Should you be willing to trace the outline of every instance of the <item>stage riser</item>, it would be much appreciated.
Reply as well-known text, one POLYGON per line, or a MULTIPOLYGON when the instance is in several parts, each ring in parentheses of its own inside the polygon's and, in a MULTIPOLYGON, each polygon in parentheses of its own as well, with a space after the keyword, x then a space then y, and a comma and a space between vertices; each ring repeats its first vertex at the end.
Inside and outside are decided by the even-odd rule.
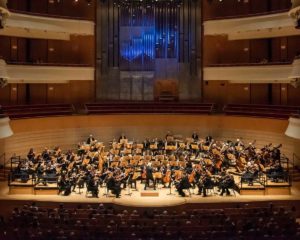
POLYGON ((56 189, 35 189, 34 191, 35 195, 56 195, 58 194, 58 190, 56 189))
POLYGON ((159 197, 159 192, 141 192, 141 197, 159 197))
POLYGON ((34 193, 34 189, 31 187, 19 187, 13 186, 12 188, 12 185, 9 189, 9 194, 13 195, 16 194, 20 194, 33 195, 34 193))
POLYGON ((265 190, 261 190, 243 189, 239 191, 240 195, 290 195, 291 193, 291 189, 286 187, 285 188, 275 187, 277 188, 272 187, 274 188, 266 188, 265 190))
POLYGON ((291 193, 291 189, 289 188, 282 188, 278 187, 276 188, 266 188, 265 193, 265 195, 290 195, 291 193))
POLYGON ((250 190, 244 189, 246 190, 240 190, 240 195, 265 195, 265 191, 263 190, 252 190, 248 189, 250 190))

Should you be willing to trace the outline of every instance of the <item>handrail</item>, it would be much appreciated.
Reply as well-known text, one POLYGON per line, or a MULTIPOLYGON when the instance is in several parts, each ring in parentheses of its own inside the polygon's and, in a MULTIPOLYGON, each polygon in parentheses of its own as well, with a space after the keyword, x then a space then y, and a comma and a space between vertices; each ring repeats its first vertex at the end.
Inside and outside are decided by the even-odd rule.
POLYGON ((17 10, 13 9, 9 9, 10 12, 19 14, 23 14, 37 16, 44 17, 55 18, 59 18, 73 20, 81 20, 90 21, 90 19, 86 17, 78 17, 63 15, 52 14, 46 13, 41 13, 25 11, 17 10))
POLYGON ((276 14, 281 13, 285 13, 283 12, 289 13, 287 12, 291 9, 289 8, 285 9, 270 11, 257 13, 253 13, 240 15, 222 16, 218 17, 212 17, 205 19, 204 18, 204 23, 205 21, 218 20, 226 20, 231 19, 244 18, 260 16, 276 14))
POLYGON ((209 64, 203 67, 227 67, 244 66, 261 66, 278 65, 288 65, 292 64, 292 61, 286 61, 284 62, 265 62, 259 63, 261 62, 255 63, 229 63, 213 64, 209 64))
POLYGON ((5 62, 9 65, 26 65, 43 66, 55 66, 72 67, 93 67, 93 65, 92 64, 88 64, 66 63, 61 63, 41 62, 43 63, 37 62, 28 62, 10 61, 5 62))

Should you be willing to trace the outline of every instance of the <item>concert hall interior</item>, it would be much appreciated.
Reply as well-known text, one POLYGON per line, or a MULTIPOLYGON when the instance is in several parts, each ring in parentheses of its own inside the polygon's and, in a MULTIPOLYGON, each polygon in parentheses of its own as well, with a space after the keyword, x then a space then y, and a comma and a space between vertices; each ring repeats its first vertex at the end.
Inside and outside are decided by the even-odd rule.
POLYGON ((300 239, 300 0, 0 0, 0 240, 32 239, 85 239, 89 240, 102 239, 300 239))

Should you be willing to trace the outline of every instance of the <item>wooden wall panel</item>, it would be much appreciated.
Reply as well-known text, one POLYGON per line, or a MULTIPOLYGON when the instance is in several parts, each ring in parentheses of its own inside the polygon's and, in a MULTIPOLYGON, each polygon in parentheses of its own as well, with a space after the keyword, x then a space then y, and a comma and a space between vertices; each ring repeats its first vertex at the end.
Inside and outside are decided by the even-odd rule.
POLYGON ((48 9, 48 4, 49 0, 31 0, 29 1, 30 5, 30 10, 31 12, 40 13, 46 13, 48 12, 47 7, 48 9))
POLYGON ((10 58, 11 51, 10 42, 10 38, 5 36, 0 36, 0 58, 7 60, 11 59, 10 58))
POLYGON ((227 93, 227 103, 235 103, 246 104, 250 103, 250 84, 228 84, 227 93))
POLYGON ((265 1, 257 0, 249 0, 250 11, 251 13, 266 12, 269 10, 269 0, 263 0, 265 1))
POLYGON ((64 41, 52 40, 48 40, 48 59, 47 59, 49 63, 69 63, 67 62, 63 62, 63 58, 62 57, 64 54, 69 54, 67 53, 66 53, 64 47, 63 49, 63 45, 64 41))
POLYGON ((226 81, 205 81, 203 88, 204 89, 203 96, 205 102, 212 102, 218 104, 222 104, 226 102, 227 100, 227 88, 228 82, 226 81))
POLYGON ((288 57, 288 51, 289 47, 287 41, 288 43, 288 38, 286 37, 282 37, 280 38, 275 38, 271 39, 271 56, 270 60, 273 62, 284 62, 289 60, 288 57))
POLYGON ((95 20, 95 0, 93 0, 91 5, 88 5, 87 1, 83 0, 76 2, 73 0, 64 0, 56 1, 56 0, 52 3, 49 2, 49 0, 8 0, 8 5, 9 9, 13 9, 23 11, 33 12, 36 13, 57 15, 68 16, 87 19, 90 20, 95 20))
POLYGON ((8 88, 10 89, 10 104, 18 104, 18 91, 17 84, 10 84, 8 88))
POLYGON ((288 103, 288 95, 289 91, 288 90, 289 88, 287 84, 280 84, 280 94, 281 104, 283 105, 287 105, 288 103))
POLYGON ((223 104, 231 103, 258 104, 290 105, 300 105, 300 88, 294 88, 288 84, 272 84, 270 91, 268 84, 231 84, 225 81, 210 81, 204 83, 203 90, 203 101, 208 102, 213 102, 219 104, 221 108, 223 104))
POLYGON ((250 100, 251 104, 267 104, 269 103, 268 94, 268 84, 252 84, 250 85, 251 91, 251 98, 250 100))
POLYGON ((0 105, 3 104, 9 104, 10 102, 10 88, 11 87, 7 86, 3 88, 0 87, 0 105))
POLYGON ((272 84, 272 104, 276 105, 280 105, 281 103, 281 88, 280 84, 272 84))
POLYGON ((70 81, 69 91, 70 97, 72 103, 81 103, 90 102, 94 100, 94 83, 90 81, 70 81))
POLYGON ((78 53, 77 53, 80 57, 79 62, 83 64, 88 64, 92 66, 96 65, 95 64, 95 40, 94 36, 78 36, 79 46, 78 53))
POLYGON ((35 62, 46 63, 48 59, 48 47, 47 40, 43 40, 31 39, 30 42, 30 60, 31 62, 35 62))
POLYGON ((274 11, 282 9, 290 9, 291 5, 291 1, 289 0, 270 0, 271 2, 271 9, 269 10, 274 11))
POLYGON ((270 11, 276 11, 280 10, 289 9, 291 5, 291 1, 289 0, 243 0, 239 1, 235 0, 225 0, 221 1, 215 0, 203 0, 203 16, 204 20, 220 17, 235 16, 249 14, 253 14, 265 12, 270 11))
POLYGON ((48 84, 47 89, 47 103, 70 103, 70 97, 69 84, 48 84))
POLYGON ((30 103, 33 104, 43 104, 47 103, 47 84, 30 84, 30 103))
POLYGON ((14 61, 14 62, 18 61, 18 38, 14 37, 11 37, 10 40, 10 57, 9 61, 14 61))
POLYGON ((258 118, 236 117, 219 115, 211 116, 177 115, 146 115, 142 114, 136 115, 130 115, 81 116, 59 117, 33 119, 15 120, 10 123, 15 135, 5 140, 5 149, 8 156, 14 153, 19 154, 26 154, 31 146, 37 152, 41 151, 45 146, 50 148, 59 145, 64 151, 71 148, 74 148, 77 143, 86 140, 87 136, 91 133, 99 140, 107 143, 113 139, 118 137, 123 131, 129 139, 137 139, 141 140, 147 138, 163 137, 167 131, 171 131, 175 134, 181 134, 184 136, 190 136, 193 131, 198 131, 201 138, 210 135, 219 140, 224 140, 240 138, 245 142, 252 142, 255 138, 257 141, 257 146, 261 147, 271 142, 275 145, 283 142, 282 152, 290 157, 293 150, 293 140, 285 136, 284 132, 288 124, 288 120, 279 120, 258 118))
POLYGON ((221 63, 221 60, 220 55, 221 57, 220 43, 218 43, 218 38, 214 36, 204 36, 203 41, 203 62, 204 66, 206 66, 212 64, 217 64, 221 63))
POLYGON ((292 61, 296 55, 300 55, 300 36, 292 36, 287 39, 287 44, 288 48, 287 50, 288 60, 292 61))
POLYGON ((18 46, 17 53, 18 54, 17 59, 18 62, 27 62, 27 39, 22 38, 18 38, 17 45, 18 46))
POLYGON ((255 63, 261 62, 263 59, 268 60, 269 56, 268 51, 268 40, 266 39, 256 39, 250 41, 250 62, 255 63))
POLYGON ((296 88, 292 87, 294 86, 288 85, 287 88, 288 93, 287 96, 287 100, 288 104, 293 105, 299 106, 300 104, 300 87, 296 88))
POLYGON ((242 40, 238 41, 228 41, 222 44, 222 45, 224 49, 224 54, 222 54, 222 63, 245 63, 249 62, 249 41, 247 40, 242 40))
POLYGON ((28 8, 30 0, 8 0, 7 3, 8 8, 14 9, 16 10, 25 11, 29 10, 28 8))
POLYGON ((26 104, 26 85, 24 84, 17 84, 17 104, 23 105, 21 104, 26 104))

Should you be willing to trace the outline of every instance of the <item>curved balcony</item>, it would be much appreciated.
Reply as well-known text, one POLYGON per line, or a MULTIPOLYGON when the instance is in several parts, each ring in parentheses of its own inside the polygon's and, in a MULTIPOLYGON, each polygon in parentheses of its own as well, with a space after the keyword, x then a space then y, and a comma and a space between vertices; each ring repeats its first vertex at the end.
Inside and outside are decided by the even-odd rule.
POLYGON ((300 0, 292 0, 292 6, 288 14, 293 20, 295 24, 295 25, 298 29, 300 26, 298 26, 300 19, 300 0))
POLYGON ((240 64, 228 64, 210 65, 204 68, 204 81, 214 81, 216 80, 229 81, 232 83, 290 83, 292 79, 289 79, 292 69, 292 62, 279 62, 275 63, 270 63, 240 64))
POLYGON ((214 20, 204 21, 204 35, 227 35, 229 40, 256 39, 271 38, 285 36, 291 36, 300 35, 300 31, 295 29, 293 21, 288 15, 287 11, 283 12, 278 12, 270 14, 262 15, 253 15, 253 16, 225 19, 214 20))
POLYGON ((10 12, 10 17, 6 21, 5 28, 0 30, 0 35, 9 36, 29 38, 45 39, 62 40, 70 40, 70 35, 85 35, 89 36, 94 35, 94 28, 95 24, 91 21, 82 20, 78 18, 65 18, 60 16, 39 14, 29 14, 26 12, 15 12, 10 12))
POLYGON ((36 64, 17 62, 13 63, 9 62, 6 67, 9 78, 8 83, 67 83, 70 81, 94 81, 94 73, 95 69, 91 66, 82 64, 62 64, 50 63, 36 64))

